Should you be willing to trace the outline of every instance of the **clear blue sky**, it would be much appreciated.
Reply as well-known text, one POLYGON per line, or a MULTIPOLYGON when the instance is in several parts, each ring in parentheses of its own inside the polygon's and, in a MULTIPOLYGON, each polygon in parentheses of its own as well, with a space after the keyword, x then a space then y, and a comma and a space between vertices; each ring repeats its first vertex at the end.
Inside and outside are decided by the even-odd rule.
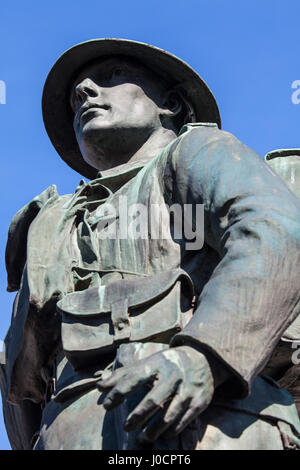
MULTIPOLYGON (((56 182, 60 194, 73 192, 81 176, 67 167, 60 159, 52 147, 43 127, 40 105, 43 84, 50 67, 62 52, 76 43, 96 37, 121 37, 150 43, 174 53, 192 65, 207 82, 214 93, 220 109, 224 129, 231 132, 261 155, 275 148, 300 147, 300 105, 291 104, 292 82, 300 79, 299 26, 300 0, 253 0, 246 2, 239 0, 190 0, 186 2, 175 0, 115 0, 103 1, 53 0, 49 2, 28 0, 22 1, 2 2, 0 9, 0 80, 5 81, 7 89, 6 104, 0 104, 1 197, 0 270, 0 300, 1 304, 0 339, 4 338, 10 322, 11 306, 15 294, 6 294, 6 275, 4 263, 4 253, 8 227, 12 217, 17 210, 51 184, 56 182)), ((0 411, 0 449, 10 449, 0 411)))

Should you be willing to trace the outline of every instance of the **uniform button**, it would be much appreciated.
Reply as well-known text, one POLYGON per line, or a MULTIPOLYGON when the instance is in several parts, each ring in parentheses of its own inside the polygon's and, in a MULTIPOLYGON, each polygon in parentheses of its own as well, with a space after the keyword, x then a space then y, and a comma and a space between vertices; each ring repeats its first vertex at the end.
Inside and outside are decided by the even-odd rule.
POLYGON ((119 324, 118 322, 117 328, 118 326, 118 330, 120 330, 124 329, 124 324, 120 322, 119 324))

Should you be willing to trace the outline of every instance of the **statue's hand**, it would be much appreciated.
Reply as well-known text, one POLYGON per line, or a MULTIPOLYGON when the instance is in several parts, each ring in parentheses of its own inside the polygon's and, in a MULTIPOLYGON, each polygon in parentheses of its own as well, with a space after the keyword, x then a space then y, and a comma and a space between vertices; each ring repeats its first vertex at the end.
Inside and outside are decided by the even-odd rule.
POLYGON ((179 433, 198 415, 205 410, 212 400, 214 389, 214 379, 208 362, 203 354, 188 346, 181 346, 165 350, 140 361, 132 366, 123 367, 115 371, 108 379, 99 381, 97 385, 100 391, 108 392, 103 404, 106 409, 110 410, 120 404, 130 393, 143 384, 151 384, 151 389, 127 418, 124 427, 125 431, 134 431, 143 428, 142 438, 152 441, 156 440, 160 435, 166 432, 165 437, 170 437, 179 433))

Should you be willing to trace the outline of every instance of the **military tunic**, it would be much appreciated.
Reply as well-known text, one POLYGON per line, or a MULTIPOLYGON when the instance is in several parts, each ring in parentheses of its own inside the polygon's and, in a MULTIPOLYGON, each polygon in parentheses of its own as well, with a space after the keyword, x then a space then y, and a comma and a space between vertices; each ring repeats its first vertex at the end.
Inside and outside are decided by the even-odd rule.
MULTIPOLYGON (((96 380, 117 364, 123 365, 122 351, 131 350, 130 362, 167 345, 158 342, 122 344, 114 352, 104 353, 92 368, 88 362, 85 370, 77 373, 66 358, 61 340, 61 317, 55 305, 68 294, 109 285, 115 281, 154 276, 181 268, 191 277, 195 291, 195 304, 192 318, 184 322, 183 327, 168 340, 169 347, 185 344, 198 347, 213 354, 230 373, 230 377, 203 416, 206 432, 198 426, 186 430, 194 435, 187 445, 185 436, 166 443, 161 439, 156 448, 254 448, 283 448, 279 423, 284 423, 296 443, 300 429, 296 410, 290 395, 263 379, 255 379, 261 374, 282 334, 298 314, 300 295, 298 270, 300 254, 300 203, 260 157, 230 134, 219 130, 215 125, 190 125, 155 158, 145 165, 130 166, 121 173, 80 184, 73 195, 59 196, 53 185, 17 214, 10 228, 7 252, 9 290, 19 290, 7 339, 6 391, 8 400, 16 404, 26 400, 45 405, 36 448, 118 448, 136 446, 122 430, 122 409, 107 414, 101 405, 102 399, 95 387, 96 380), (128 207, 138 203, 148 208, 158 206, 164 208, 160 211, 162 236, 155 238, 149 236, 137 238, 122 237, 119 229, 115 238, 105 237, 104 233, 110 223, 109 216, 105 212, 105 205, 115 208, 117 228, 121 217, 119 200, 125 196, 128 207), (200 203, 204 209, 204 243, 198 250, 191 249, 187 239, 174 237, 174 224, 165 207, 175 204, 195 206, 200 203), (234 436, 242 433, 239 414, 255 416, 250 424, 246 419, 242 427, 250 433, 243 439, 236 440, 234 436), (223 406, 222 425, 216 422, 221 413, 212 411, 223 406), (54 377, 56 382, 49 392, 54 377)), ((195 228, 197 224, 195 217, 190 224, 195 228)))

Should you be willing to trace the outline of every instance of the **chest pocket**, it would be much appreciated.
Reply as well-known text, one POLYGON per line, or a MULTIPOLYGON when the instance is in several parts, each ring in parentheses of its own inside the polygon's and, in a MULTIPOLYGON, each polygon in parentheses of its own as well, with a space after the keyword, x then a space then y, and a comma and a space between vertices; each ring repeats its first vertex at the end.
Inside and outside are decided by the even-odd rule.
POLYGON ((172 336, 182 329, 192 316, 192 302, 194 294, 192 281, 186 272, 180 269, 162 272, 148 277, 140 277, 118 280, 107 285, 68 294, 57 303, 57 310, 62 316, 62 343, 65 354, 75 370, 80 370, 90 366, 97 361, 99 354, 110 352, 117 348, 119 344, 129 342, 143 342, 148 341, 164 343, 169 343, 172 336))

